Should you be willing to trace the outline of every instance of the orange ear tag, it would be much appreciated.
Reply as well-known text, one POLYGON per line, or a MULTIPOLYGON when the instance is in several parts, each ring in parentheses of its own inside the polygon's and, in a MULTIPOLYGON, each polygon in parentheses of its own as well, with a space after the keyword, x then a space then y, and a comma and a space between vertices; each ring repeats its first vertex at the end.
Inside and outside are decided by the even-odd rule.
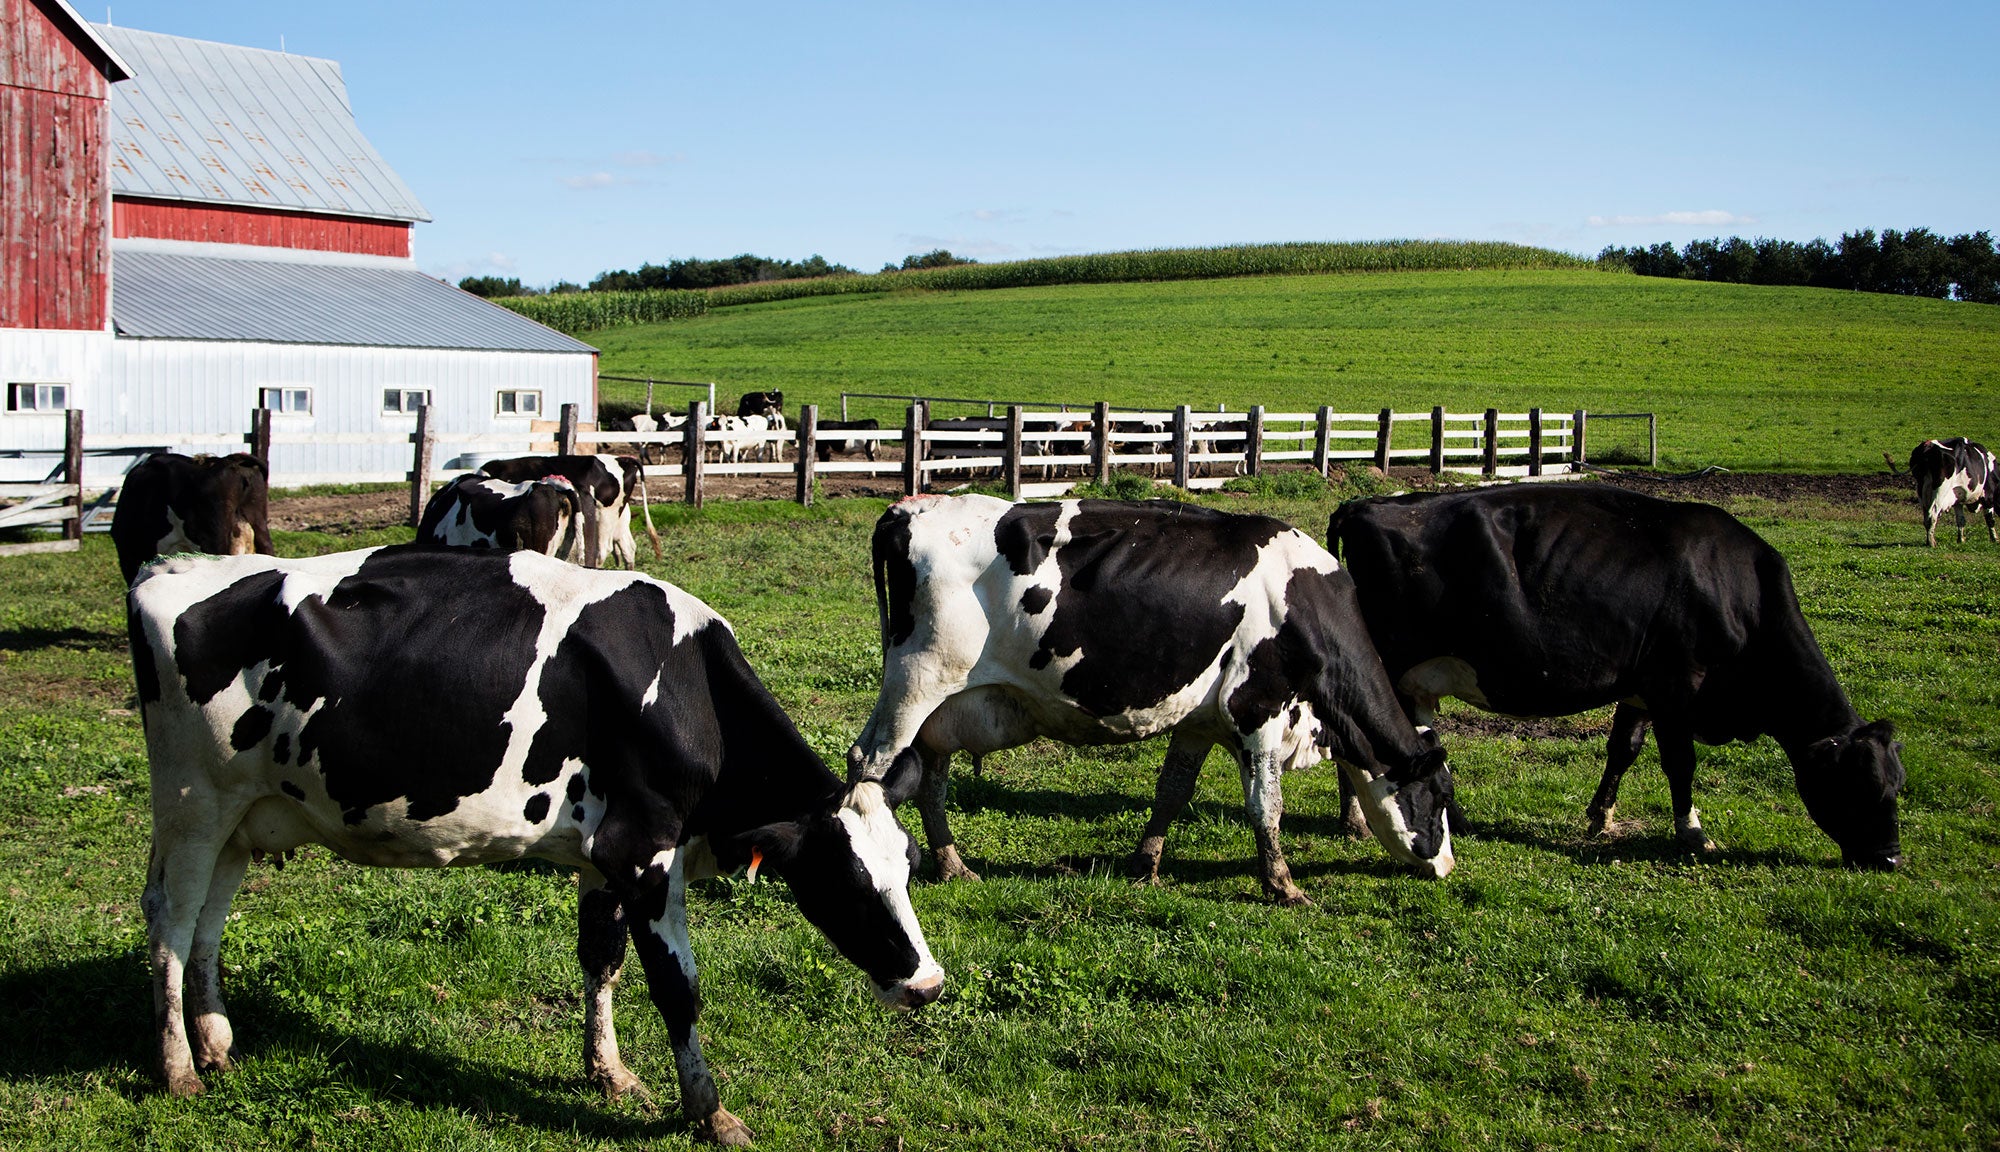
POLYGON ((752 848, 750 863, 746 874, 747 882, 753 884, 757 882, 757 874, 762 862, 763 854, 760 848, 752 848))

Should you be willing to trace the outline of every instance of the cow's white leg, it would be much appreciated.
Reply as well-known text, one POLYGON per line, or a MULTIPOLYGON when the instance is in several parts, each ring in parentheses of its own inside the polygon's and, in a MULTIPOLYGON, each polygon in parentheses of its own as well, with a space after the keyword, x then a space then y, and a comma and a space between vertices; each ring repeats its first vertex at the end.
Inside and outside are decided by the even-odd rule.
POLYGON ((668 848, 653 860, 637 867, 624 902, 652 998, 669 1029, 684 1113, 698 1139, 729 1146, 748 1146, 752 1136, 742 1121, 721 1107, 713 1077, 701 1053, 697 1026, 700 1004, 699 983, 686 925, 684 868, 681 853, 668 848))
POLYGON ((1159 866, 1164 850, 1164 837, 1172 822, 1184 811, 1192 796, 1201 770, 1213 742, 1204 738, 1188 735, 1178 728, 1172 733, 1157 784, 1153 807, 1137 848, 1128 865, 1131 876, 1144 882, 1157 883, 1159 866))
POLYGON ((247 869, 250 855, 247 845, 234 838, 222 846, 197 919, 188 966, 186 1015, 193 1032, 194 1061, 199 1070, 227 1071, 236 1057, 233 1034, 221 995, 220 982, 219 947, 232 902, 247 869))
POLYGON ((646 1086, 623 1063, 615 1032, 613 1008, 615 987, 619 979, 626 953, 628 930, 623 906, 595 868, 585 868, 580 878, 577 955, 585 977, 585 1079, 600 1088, 608 1098, 617 1099, 628 1094, 650 1099, 646 1086))
POLYGON ((1924 502, 1923 513, 1927 545, 1934 547, 1936 542, 1936 528, 1943 515, 1952 505, 1952 493, 1948 481, 1933 492, 1929 500, 1924 502))
POLYGON ((921 818, 926 842, 930 848, 938 870, 938 879, 943 882, 958 879, 977 881, 981 877, 964 863, 956 849, 945 811, 949 776, 950 752, 934 753, 920 747, 918 751, 923 761, 923 777, 915 798, 921 818))
POLYGON ((1288 906, 1312 903, 1293 881, 1279 843, 1278 833, 1283 807, 1280 758, 1274 753, 1252 746, 1244 750, 1239 757, 1246 806, 1256 837, 1265 892, 1279 903, 1288 906))
POLYGON ((184 1096, 205 1090, 196 1070, 185 1023, 185 974, 200 914, 212 881, 222 845, 213 841, 181 840, 161 835, 157 825, 142 905, 147 920, 149 957, 155 1005, 155 1030, 160 1074, 170 1094, 184 1096))

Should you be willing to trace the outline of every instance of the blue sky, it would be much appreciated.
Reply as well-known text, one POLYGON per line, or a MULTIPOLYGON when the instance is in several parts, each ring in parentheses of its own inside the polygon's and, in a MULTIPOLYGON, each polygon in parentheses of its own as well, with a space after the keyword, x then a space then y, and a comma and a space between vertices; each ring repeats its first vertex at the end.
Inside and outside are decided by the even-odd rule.
MULTIPOLYGON (((1592 254, 1603 247, 1736 234, 1805 239, 1866 227, 2000 232, 1999 3, 1350 4, 378 3, 116 0, 109 16, 124 26, 338 59, 362 128, 436 217, 417 231, 418 263, 436 275, 501 274, 540 284, 680 257, 820 255, 865 271, 938 246, 988 261, 1077 252, 1252 242, 1430 237, 1512 240, 1592 254)), ((81 14, 103 21, 102 3, 83 2, 81 14)))

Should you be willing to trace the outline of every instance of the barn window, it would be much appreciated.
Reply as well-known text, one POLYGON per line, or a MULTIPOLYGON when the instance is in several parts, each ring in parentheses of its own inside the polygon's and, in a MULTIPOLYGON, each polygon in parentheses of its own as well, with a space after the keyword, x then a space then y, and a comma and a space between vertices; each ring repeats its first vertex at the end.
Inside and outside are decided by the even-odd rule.
POLYGON ((537 416, 541 414, 541 392, 536 390, 502 390, 497 393, 496 413, 502 415, 514 415, 537 416))
POLYGON ((405 414, 414 415, 420 407, 427 406, 430 402, 428 390, 418 389, 398 389, 392 388, 384 390, 383 410, 384 414, 405 414))
POLYGON ((297 387, 268 387, 261 389, 261 406, 276 413, 310 415, 312 410, 310 389, 297 387))
POLYGON ((68 407, 67 385, 60 383, 11 383, 8 388, 7 407, 9 411, 35 412, 58 411, 68 407))

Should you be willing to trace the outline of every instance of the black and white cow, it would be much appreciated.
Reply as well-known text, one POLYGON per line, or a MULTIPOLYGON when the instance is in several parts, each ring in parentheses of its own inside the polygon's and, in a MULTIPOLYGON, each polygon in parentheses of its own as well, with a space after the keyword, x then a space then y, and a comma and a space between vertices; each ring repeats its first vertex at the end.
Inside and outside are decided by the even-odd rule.
POLYGON ((1917 501, 1924 521, 1927 545, 1936 545, 1936 525, 1947 510, 1954 512, 1959 543, 1965 541, 1967 510, 1983 511, 1990 539, 2000 542, 1995 525, 1996 507, 2000 507, 2000 472, 1994 454, 1981 445, 1961 436, 1943 440, 1927 440, 1913 450, 1908 465, 1916 486, 1917 501))
POLYGON ((264 465, 251 455, 240 453, 221 457, 155 453, 133 467, 125 477, 113 517, 111 532, 123 579, 129 584, 143 564, 156 555, 193 551, 222 555, 274 552, 268 529, 268 475, 264 465))
POLYGON ((600 532, 608 527, 608 558, 631 568, 636 567, 636 543, 631 530, 630 507, 636 496, 656 559, 663 556, 658 535, 652 524, 642 461, 632 456, 571 454, 525 456, 483 463, 479 471, 494 478, 517 483, 559 475, 569 480, 579 491, 594 495, 599 506, 600 532))
POLYGON ((1330 518, 1329 534, 1359 589, 1361 610, 1387 669, 1419 724, 1427 722, 1441 696, 1453 696, 1489 711, 1524 717, 1562 716, 1616 703, 1605 772, 1588 812, 1594 834, 1611 824, 1619 784, 1652 726, 1669 783, 1678 838, 1693 848, 1711 847, 1691 801, 1695 741, 1716 744, 1770 734, 1787 753, 1808 813, 1839 845, 1848 864, 1892 869, 1900 860, 1896 797, 1905 777, 1889 722, 1863 723, 1839 685, 1802 614, 1783 556, 1728 513, 1709 505, 1670 502, 1602 485, 1537 485, 1362 500, 1345 505, 1330 518))
POLYGON ((880 430, 880 421, 874 418, 851 420, 820 420, 816 426, 815 450, 819 462, 829 462, 833 453, 837 451, 847 454, 864 454, 871 463, 876 459, 876 440, 872 438, 845 438, 842 433, 880 430))
POLYGON ((782 391, 754 391, 740 396, 736 415, 739 417, 783 415, 783 396, 782 391))
POLYGON ((944 877, 967 876, 943 814, 948 759, 958 749, 978 756, 1044 736, 1075 744, 1122 743, 1172 731, 1152 813, 1132 865, 1141 876, 1156 878, 1167 827, 1187 803, 1210 747, 1220 742, 1237 756, 1267 893, 1286 904, 1304 901, 1279 850, 1280 772, 1334 756, 1361 787, 1371 825, 1392 855, 1438 877, 1454 866, 1445 807, 1452 790, 1443 752, 1404 716, 1358 615, 1352 583, 1318 544, 1280 521, 1165 502, 1072 501, 1015 505, 989 496, 911 497, 889 507, 874 530, 873 557, 884 652, 884 684, 872 717, 849 754, 850 780, 880 779, 921 760, 926 774, 919 798, 927 839, 944 877))
POLYGON ((145 892, 160 1072, 175 1095, 202 1091, 197 1068, 227 1070, 236 1053, 218 982, 218 948, 232 898, 252 857, 318 842, 357 864, 440 868, 535 856, 582 870, 577 954, 585 972, 586 1076, 612 1096, 645 1090, 619 1058, 611 999, 630 935, 671 1037, 683 1108, 701 1138, 747 1144, 748 1130, 721 1106, 698 1041, 699 994, 683 899, 690 878, 759 864, 787 880, 803 914, 867 975, 885 1005, 916 1008, 937 998, 943 978, 912 911, 906 886, 918 852, 891 810, 919 781, 913 769, 848 787, 828 770, 746 664, 728 624, 682 590, 641 575, 575 568, 539 555, 392 548, 296 560, 173 558, 148 567, 130 594, 131 645, 151 764, 154 836, 145 892))
POLYGON ((485 548, 501 551, 527 550, 593 568, 601 561, 596 500, 579 493, 568 479, 559 475, 517 483, 495 479, 480 472, 459 476, 432 495, 420 520, 416 540, 420 546, 485 548))

